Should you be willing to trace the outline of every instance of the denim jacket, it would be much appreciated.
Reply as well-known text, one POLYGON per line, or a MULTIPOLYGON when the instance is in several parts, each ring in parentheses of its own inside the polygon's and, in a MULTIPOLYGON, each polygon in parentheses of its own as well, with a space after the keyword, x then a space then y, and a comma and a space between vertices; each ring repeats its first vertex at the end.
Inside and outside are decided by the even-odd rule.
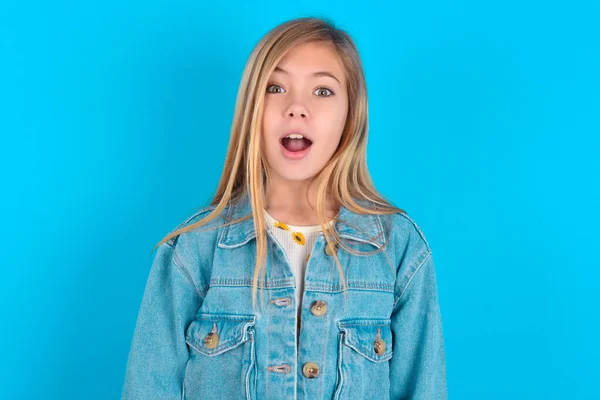
MULTIPOLYGON (((265 299, 257 292, 257 309, 253 309, 251 292, 256 252, 253 218, 233 225, 210 230, 186 232, 159 246, 150 270, 131 343, 122 392, 123 400, 270 399, 394 399, 430 400, 447 399, 446 371, 442 322, 431 250, 422 232, 413 220, 404 213, 388 215, 358 215, 342 206, 336 224, 341 237, 351 248, 364 252, 379 249, 390 235, 387 249, 374 255, 360 256, 348 253, 341 247, 327 248, 323 232, 319 233, 306 269, 298 346, 296 336, 295 277, 286 253, 268 231, 268 252, 265 276, 258 279, 265 299), (340 275, 332 254, 335 250, 343 268, 348 290, 345 298, 340 275), (384 230, 384 223, 391 224, 391 230, 384 230)), ((225 209, 229 217, 236 218, 252 213, 246 194, 243 199, 225 209)), ((199 211, 181 223, 176 229, 204 218, 214 206, 199 211)), ((224 219, 218 218, 209 224, 219 225, 224 219)))

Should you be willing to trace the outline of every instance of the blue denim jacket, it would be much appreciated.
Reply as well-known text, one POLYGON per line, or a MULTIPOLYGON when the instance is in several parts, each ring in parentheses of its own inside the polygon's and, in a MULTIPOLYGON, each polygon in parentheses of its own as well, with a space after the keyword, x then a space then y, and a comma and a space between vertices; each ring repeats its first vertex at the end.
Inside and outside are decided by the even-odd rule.
MULTIPOLYGON (((383 222, 392 223, 390 243, 384 251, 372 256, 356 256, 339 247, 337 253, 344 271, 348 292, 345 301, 340 275, 321 231, 318 236, 306 269, 298 347, 296 341, 295 278, 286 254, 269 232, 266 276, 258 283, 264 290, 264 303, 257 292, 257 312, 252 307, 251 289, 256 252, 253 219, 212 230, 187 232, 159 246, 152 265, 139 311, 127 364, 122 399, 130 400, 263 399, 399 399, 425 400, 447 399, 445 353, 434 266, 430 248, 423 234, 413 220, 405 214, 381 215, 358 215, 342 206, 336 224, 341 236, 350 247, 365 252, 381 247, 387 238, 383 222)), ((243 200, 226 208, 227 216, 234 218, 249 214, 251 210, 247 195, 243 200)), ((175 229, 202 219, 214 205, 198 211, 175 229)), ((224 219, 217 219, 209 224, 219 225, 224 219)))

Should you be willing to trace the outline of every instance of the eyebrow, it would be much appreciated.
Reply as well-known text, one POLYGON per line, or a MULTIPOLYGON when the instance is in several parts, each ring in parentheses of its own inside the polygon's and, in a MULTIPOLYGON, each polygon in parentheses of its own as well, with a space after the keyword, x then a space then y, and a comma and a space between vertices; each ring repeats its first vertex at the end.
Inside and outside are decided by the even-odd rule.
MULTIPOLYGON (((319 71, 311 74, 313 76, 323 76, 330 77, 334 79, 341 85, 341 82, 331 73, 327 71, 319 71)), ((274 70, 274 72, 281 72, 289 75, 289 72, 277 66, 276 66, 274 70)))

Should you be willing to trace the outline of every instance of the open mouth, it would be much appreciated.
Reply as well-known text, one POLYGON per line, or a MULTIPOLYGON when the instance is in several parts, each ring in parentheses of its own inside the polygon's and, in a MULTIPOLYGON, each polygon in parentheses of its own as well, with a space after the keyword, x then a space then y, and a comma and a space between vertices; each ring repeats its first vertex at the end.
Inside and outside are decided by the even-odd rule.
POLYGON ((312 143, 309 139, 305 138, 290 138, 284 137, 281 141, 282 146, 288 151, 293 153, 302 151, 306 149, 312 145, 312 143))

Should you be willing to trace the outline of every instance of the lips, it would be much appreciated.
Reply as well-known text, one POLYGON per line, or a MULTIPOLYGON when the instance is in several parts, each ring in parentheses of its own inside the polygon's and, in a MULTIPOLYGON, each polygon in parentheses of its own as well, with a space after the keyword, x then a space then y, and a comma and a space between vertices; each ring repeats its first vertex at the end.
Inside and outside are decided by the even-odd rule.
POLYGON ((286 131, 279 139, 280 142, 286 137, 292 134, 297 134, 301 135, 312 144, 313 142, 311 138, 303 131, 294 129, 286 131))

